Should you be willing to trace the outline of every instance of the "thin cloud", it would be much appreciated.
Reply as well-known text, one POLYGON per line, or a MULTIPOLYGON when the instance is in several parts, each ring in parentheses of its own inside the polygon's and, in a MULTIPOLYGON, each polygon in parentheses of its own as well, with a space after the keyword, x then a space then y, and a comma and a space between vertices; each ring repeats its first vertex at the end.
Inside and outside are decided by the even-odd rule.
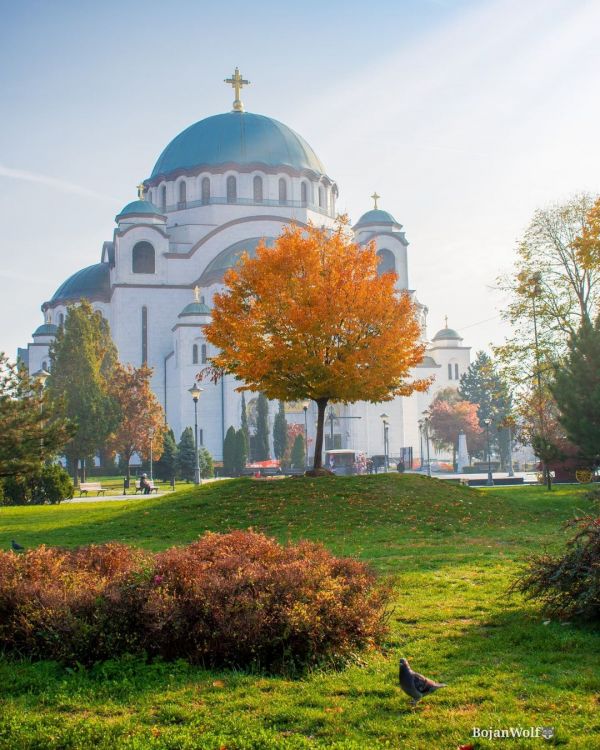
POLYGON ((3 177, 41 184, 53 189, 69 193, 97 199, 113 203, 119 203, 118 199, 94 191, 82 186, 48 176, 19 169, 13 169, 0 163, 0 177, 3 177))

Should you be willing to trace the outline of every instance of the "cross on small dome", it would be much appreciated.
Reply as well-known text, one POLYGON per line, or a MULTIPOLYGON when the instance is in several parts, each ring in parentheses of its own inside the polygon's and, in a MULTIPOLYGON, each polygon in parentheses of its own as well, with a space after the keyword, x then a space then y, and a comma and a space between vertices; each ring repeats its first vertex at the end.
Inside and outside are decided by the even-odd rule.
POLYGON ((233 87, 235 94, 235 98, 233 104, 233 110, 235 111, 244 112, 244 107, 240 97, 240 90, 245 85, 249 85, 250 81, 243 78, 239 71, 239 68, 236 66, 234 73, 231 78, 224 79, 225 83, 229 84, 233 87))

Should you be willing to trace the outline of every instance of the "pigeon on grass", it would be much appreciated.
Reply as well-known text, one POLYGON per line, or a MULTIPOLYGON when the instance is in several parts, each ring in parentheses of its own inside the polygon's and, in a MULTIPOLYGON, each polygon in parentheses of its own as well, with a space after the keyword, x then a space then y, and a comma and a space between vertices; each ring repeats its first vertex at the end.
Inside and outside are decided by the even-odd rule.
POLYGON ((14 540, 11 540, 11 547, 13 551, 23 551, 25 548, 14 540))
POLYGON ((447 685, 443 683, 438 683, 431 680, 416 672, 412 671, 407 660, 403 658, 400 660, 399 677, 400 688, 408 695, 413 698, 412 706, 415 705, 424 697, 447 685))

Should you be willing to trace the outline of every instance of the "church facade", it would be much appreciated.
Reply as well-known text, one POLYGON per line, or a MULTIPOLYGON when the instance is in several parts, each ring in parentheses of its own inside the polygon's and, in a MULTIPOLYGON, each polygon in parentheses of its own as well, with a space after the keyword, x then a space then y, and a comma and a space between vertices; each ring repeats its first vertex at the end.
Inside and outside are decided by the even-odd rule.
MULTIPOLYGON (((237 71, 228 81, 235 88, 235 101, 230 112, 209 117, 190 126, 171 141, 159 157, 149 177, 138 188, 138 199, 126 205, 116 217, 112 239, 103 243, 99 262, 72 274, 42 306, 45 322, 33 333, 32 342, 18 352, 31 373, 49 368, 49 347, 70 306, 85 297, 108 320, 121 362, 138 366, 145 362, 153 368, 153 388, 177 440, 185 427, 194 425, 194 405, 188 390, 213 352, 202 331, 210 320, 212 295, 223 288, 223 275, 246 250, 251 256, 261 240, 272 244, 288 222, 334 226, 339 188, 309 144, 290 128, 272 118, 244 111, 239 92, 246 82, 237 71)), ((388 414, 390 455, 396 456, 409 447, 417 464, 422 450, 418 422, 438 389, 456 385, 469 364, 469 351, 457 332, 445 326, 428 342, 426 355, 414 377, 436 377, 428 392, 379 404, 332 405, 332 415, 327 424, 328 439, 333 425, 333 447, 352 448, 373 455, 385 452, 381 413, 388 414)), ((398 288, 409 290, 408 243, 401 225, 389 212, 379 209, 375 193, 375 207, 362 215, 352 228, 358 243, 374 242, 380 259, 380 271, 395 270, 398 288)), ((204 381, 198 405, 199 443, 220 461, 224 436, 229 426, 240 426, 241 400, 234 378, 227 376, 217 384, 204 381)), ((310 446, 315 431, 316 407, 311 403, 306 418, 310 446)), ((305 415, 299 406, 289 405, 287 420, 305 424, 305 415)), ((423 338, 427 342, 427 308, 418 302, 423 338)), ((253 406, 252 394, 246 395, 251 417, 253 406)), ((270 404, 271 423, 277 405, 270 404)))

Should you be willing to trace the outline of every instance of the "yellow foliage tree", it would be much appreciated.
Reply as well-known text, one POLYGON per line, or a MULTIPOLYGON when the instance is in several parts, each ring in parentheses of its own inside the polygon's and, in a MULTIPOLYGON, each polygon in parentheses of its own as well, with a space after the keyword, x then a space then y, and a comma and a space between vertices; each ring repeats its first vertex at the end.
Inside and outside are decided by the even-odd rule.
POLYGON ((244 255, 235 269, 229 270, 225 276, 226 292, 215 295, 212 322, 205 329, 207 339, 221 351, 211 359, 210 372, 215 379, 228 372, 244 383, 237 389, 263 392, 268 398, 286 401, 313 399, 319 408, 313 468, 321 468, 325 409, 329 401, 348 403, 359 401, 381 402, 428 388, 429 380, 408 380, 410 369, 422 360, 425 348, 420 342, 420 328, 409 293, 395 290, 396 275, 392 273, 377 274, 378 259, 373 244, 365 248, 352 242, 347 235, 347 220, 342 218, 334 232, 314 227, 287 226, 272 248, 260 244, 254 259, 244 255))
POLYGON ((598 198, 588 213, 581 234, 574 242, 578 255, 580 261, 585 269, 598 268, 600 265, 600 198, 598 198))
POLYGON ((129 462, 133 454, 137 452, 144 459, 149 458, 151 442, 153 447, 153 457, 157 460, 161 458, 164 434, 167 430, 162 407, 152 391, 150 384, 153 369, 146 365, 136 368, 130 365, 116 363, 109 385, 109 390, 119 409, 119 425, 109 439, 109 446, 121 456, 125 463, 127 480, 131 479, 129 462))

